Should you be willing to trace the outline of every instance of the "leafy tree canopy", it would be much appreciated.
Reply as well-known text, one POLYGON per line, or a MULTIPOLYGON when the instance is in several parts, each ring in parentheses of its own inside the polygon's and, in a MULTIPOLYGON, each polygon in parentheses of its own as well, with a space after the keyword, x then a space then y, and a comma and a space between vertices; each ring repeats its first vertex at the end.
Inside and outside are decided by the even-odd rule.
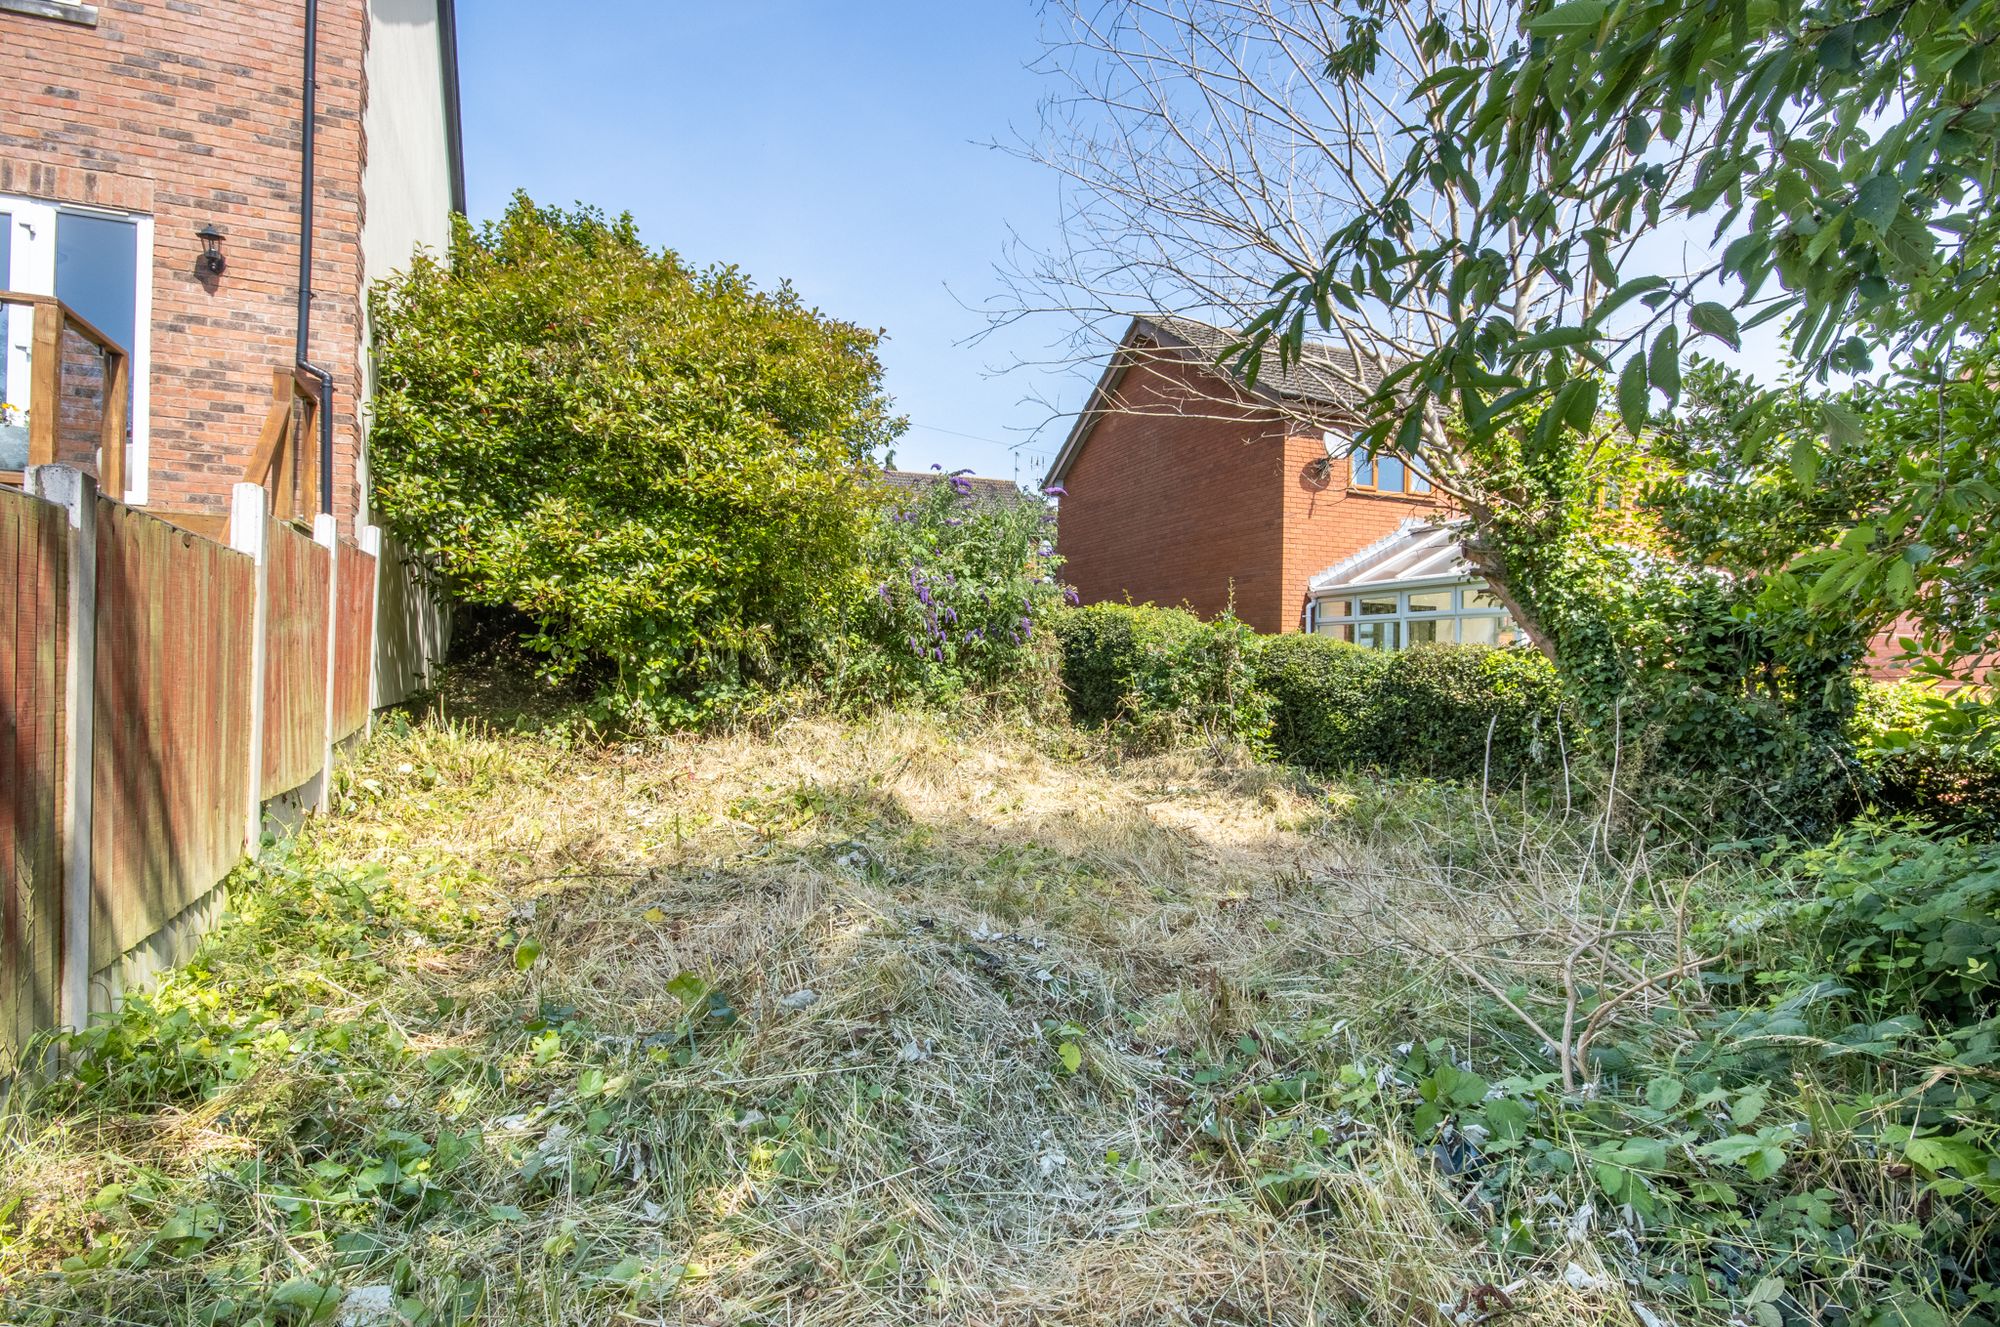
MULTIPOLYGON (((1309 320, 1327 327, 1338 308, 1373 304, 1447 309, 1447 331, 1387 379, 1370 443, 1412 452, 1436 447, 1439 418, 1450 417, 1474 452, 1499 440, 1529 468, 1567 448, 1612 408, 1634 435, 1681 399, 1685 349, 1699 337, 1736 346, 1744 329, 1785 319, 1798 368, 1810 381, 1893 362, 1903 376, 1859 401, 1816 398, 1806 428, 1783 391, 1739 391, 1728 424, 1737 464, 1756 470, 1776 457, 1805 483, 1885 444, 1884 496, 1840 528, 1834 547, 1801 553, 1791 571, 1814 579, 1811 602, 1824 606, 1858 595, 1877 608, 1917 612, 1926 650, 1946 658, 1991 640, 1995 505, 1991 407, 2000 221, 1989 205, 2000 154, 2000 4, 1992 0, 1563 0, 1528 5, 1499 29, 1435 8, 1414 41, 1449 60, 1411 91, 1406 156, 1392 186, 1328 238, 1319 265, 1286 274, 1246 336, 1242 360, 1252 372, 1267 349, 1297 355, 1309 320), (1665 223, 1693 224, 1715 236, 1716 261, 1693 272, 1649 270, 1637 242, 1665 223), (1411 224, 1445 196, 1461 221, 1444 234, 1411 224)), ((1401 0, 1362 0, 1328 57, 1327 78, 1351 83, 1409 30, 1401 0)), ((1477 516, 1488 493, 1460 480, 1477 516)))

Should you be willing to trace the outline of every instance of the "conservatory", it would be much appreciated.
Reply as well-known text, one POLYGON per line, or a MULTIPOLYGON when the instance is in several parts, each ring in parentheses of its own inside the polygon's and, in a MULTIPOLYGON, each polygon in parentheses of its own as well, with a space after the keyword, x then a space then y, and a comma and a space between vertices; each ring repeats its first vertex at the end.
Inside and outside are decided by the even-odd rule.
POLYGON ((1510 646, 1523 641, 1525 635, 1480 578, 1470 575, 1459 542, 1460 523, 1439 524, 1423 520, 1408 520, 1393 533, 1309 580, 1305 629, 1377 650, 1393 650, 1424 643, 1453 643, 1510 646))

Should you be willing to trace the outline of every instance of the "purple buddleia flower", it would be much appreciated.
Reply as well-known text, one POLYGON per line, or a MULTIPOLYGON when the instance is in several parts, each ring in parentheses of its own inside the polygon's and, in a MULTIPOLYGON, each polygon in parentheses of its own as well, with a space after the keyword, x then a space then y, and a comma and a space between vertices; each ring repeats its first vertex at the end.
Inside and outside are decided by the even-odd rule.
POLYGON ((941 647, 935 647, 931 652, 934 661, 940 664, 944 663, 944 655, 941 647))
POLYGON ((935 471, 941 471, 942 467, 940 463, 933 463, 930 468, 935 471))
POLYGON ((890 588, 887 583, 883 583, 878 588, 878 594, 884 604, 889 606, 893 606, 893 600, 890 588))
POLYGON ((1027 617, 1020 618, 1020 639, 1024 641, 1030 638, 1032 634, 1032 623, 1031 619, 1027 617))
POLYGON ((956 610, 946 605, 941 611, 941 616, 944 621, 955 625, 959 619, 956 610))
POLYGON ((1059 498, 1067 496, 1067 491, 1061 482, 1044 485, 1043 491, 1046 495, 1059 498))
POLYGON ((1066 587, 1063 592, 1065 600, 1072 605, 1080 605, 1080 596, 1077 590, 1073 587, 1066 587))
POLYGON ((928 608, 933 604, 933 598, 927 585, 919 584, 917 588, 917 595, 920 602, 928 608))

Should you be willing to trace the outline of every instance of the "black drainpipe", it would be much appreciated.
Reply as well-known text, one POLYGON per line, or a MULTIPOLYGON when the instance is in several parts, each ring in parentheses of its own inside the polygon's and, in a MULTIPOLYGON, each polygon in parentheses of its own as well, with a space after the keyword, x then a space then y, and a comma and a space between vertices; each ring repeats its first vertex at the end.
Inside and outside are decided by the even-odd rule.
POLYGON ((318 0, 305 0, 302 138, 301 231, 297 329, 295 358, 297 367, 319 382, 320 512, 333 512, 333 419, 334 391, 332 375, 309 359, 314 235, 317 34, 318 0))

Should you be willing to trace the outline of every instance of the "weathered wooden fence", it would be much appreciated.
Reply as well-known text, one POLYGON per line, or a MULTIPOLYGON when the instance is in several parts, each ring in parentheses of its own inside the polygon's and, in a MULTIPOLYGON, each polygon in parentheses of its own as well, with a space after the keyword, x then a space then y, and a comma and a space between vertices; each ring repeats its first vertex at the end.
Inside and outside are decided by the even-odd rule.
POLYGON ((0 1074, 37 1031, 79 1023, 180 954, 217 909, 217 886, 260 838, 271 799, 322 805, 335 744, 366 726, 370 715, 380 533, 365 529, 361 545, 337 536, 331 517, 321 517, 313 536, 270 519, 264 489, 238 484, 227 547, 95 494, 94 480, 70 467, 51 465, 28 471, 27 493, 0 489, 0 932, 0 1074))
POLYGON ((17 1046, 37 1028, 50 1025, 57 1014, 61 950, 62 860, 58 818, 65 761, 65 736, 61 710, 67 662, 67 521, 61 508, 0 488, 0 877, 4 877, 4 918, 0 920, 0 1046, 17 1046))

